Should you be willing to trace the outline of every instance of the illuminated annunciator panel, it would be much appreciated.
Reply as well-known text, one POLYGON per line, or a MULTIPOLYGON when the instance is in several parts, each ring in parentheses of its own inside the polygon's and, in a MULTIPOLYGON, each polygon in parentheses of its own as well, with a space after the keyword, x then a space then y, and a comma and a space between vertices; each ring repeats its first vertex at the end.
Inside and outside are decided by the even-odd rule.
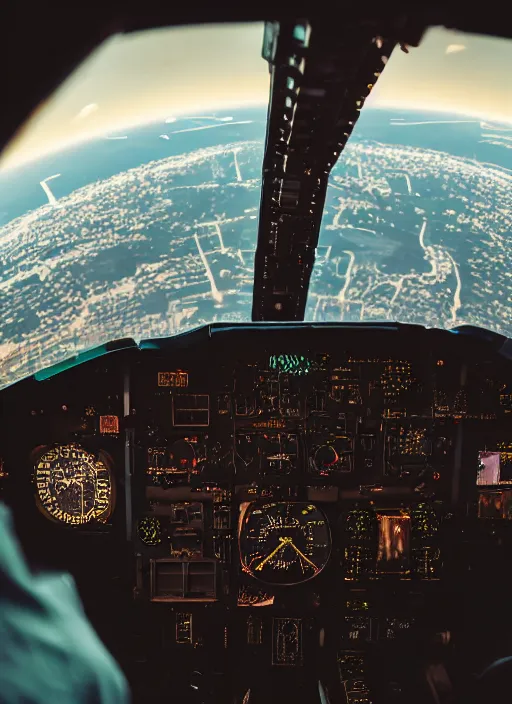
POLYGON ((119 435, 119 419, 117 415, 101 415, 99 421, 99 426, 100 434, 105 435, 119 435))
POLYGON ((189 383, 189 376, 187 371, 177 370, 176 371, 158 372, 158 387, 179 388, 187 388, 189 383))

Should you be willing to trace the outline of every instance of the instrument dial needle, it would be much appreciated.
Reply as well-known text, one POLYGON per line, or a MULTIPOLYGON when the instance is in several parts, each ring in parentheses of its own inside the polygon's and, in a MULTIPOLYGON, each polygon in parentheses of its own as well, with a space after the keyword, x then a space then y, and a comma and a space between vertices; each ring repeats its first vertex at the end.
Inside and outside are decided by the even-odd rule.
POLYGON ((279 537, 280 544, 257 566, 256 566, 255 570, 260 571, 262 570, 264 565, 278 553, 282 548, 291 543, 291 538, 287 537, 279 537))

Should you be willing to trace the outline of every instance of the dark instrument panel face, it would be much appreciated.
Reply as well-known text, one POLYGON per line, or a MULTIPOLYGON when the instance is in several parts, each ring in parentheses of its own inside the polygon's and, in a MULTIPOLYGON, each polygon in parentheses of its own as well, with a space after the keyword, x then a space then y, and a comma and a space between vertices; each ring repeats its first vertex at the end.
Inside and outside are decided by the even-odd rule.
POLYGON ((99 358, 40 382, 30 379, 2 392, 1 487, 12 508, 27 552, 71 569, 87 602, 95 606, 106 643, 121 642, 118 656, 133 675, 135 701, 149 701, 148 681, 161 693, 171 684, 180 701, 269 701, 319 695, 318 679, 334 701, 372 702, 372 687, 383 701, 393 701, 391 680, 407 691, 409 666, 399 653, 416 651, 412 644, 422 634, 449 628, 463 589, 473 588, 460 561, 473 565, 477 555, 489 553, 489 540, 502 539, 512 522, 512 378, 510 361, 499 353, 499 345, 477 337, 406 326, 257 326, 217 325, 169 340, 155 340, 99 358), (371 675, 376 650, 384 649, 389 674, 371 675), (487 537, 465 548, 467 540, 483 531, 487 537), (23 447, 15 438, 23 427, 23 447))
POLYGON ((326 516, 315 505, 298 502, 273 502, 263 503, 255 502, 249 504, 241 510, 239 533, 240 558, 242 570, 252 577, 271 584, 292 585, 309 580, 318 575, 326 565, 329 558, 331 546, 330 532, 326 516))
POLYGON ((38 504, 45 515, 54 520, 73 526, 82 526, 94 520, 106 523, 112 511, 114 494, 110 468, 105 456, 97 457, 75 443, 66 445, 57 445, 42 450, 35 463, 35 480, 38 504))

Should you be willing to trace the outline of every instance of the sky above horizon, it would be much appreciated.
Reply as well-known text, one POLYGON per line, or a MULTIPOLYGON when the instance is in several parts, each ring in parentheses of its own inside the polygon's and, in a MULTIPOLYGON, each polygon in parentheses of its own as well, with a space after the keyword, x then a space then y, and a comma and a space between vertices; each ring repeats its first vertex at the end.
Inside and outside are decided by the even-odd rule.
MULTIPOLYGON (((171 121, 178 116, 210 114, 251 105, 264 105, 268 102, 269 84, 268 66, 261 56, 263 23, 211 25, 150 30, 128 35, 115 35, 101 45, 32 116, 0 157, 0 169, 11 168, 91 138, 115 136, 122 129, 153 121, 171 121)), ((420 47, 411 49, 408 55, 396 48, 365 106, 441 111, 498 121, 512 122, 512 91, 508 70, 512 62, 512 40, 458 33, 434 27, 427 32, 420 47)))

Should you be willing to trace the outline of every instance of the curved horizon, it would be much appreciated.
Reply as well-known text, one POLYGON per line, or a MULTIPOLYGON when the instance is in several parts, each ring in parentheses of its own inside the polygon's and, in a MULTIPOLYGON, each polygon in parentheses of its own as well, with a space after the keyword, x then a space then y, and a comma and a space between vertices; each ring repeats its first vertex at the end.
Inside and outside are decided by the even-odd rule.
MULTIPOLYGON (((218 321, 250 322, 251 311, 264 122, 242 122, 239 140, 212 147, 197 139, 205 132, 193 132, 196 147, 102 177, 89 173, 84 186, 63 183, 64 191, 55 195, 48 185, 48 202, 0 226, 5 264, 2 287, 12 302, 0 329, 0 388, 106 342, 129 336, 136 340, 169 336, 218 321)), ((348 145, 331 178, 305 317, 313 322, 394 321, 446 328, 462 323, 482 326, 501 334, 511 334, 510 310, 495 297, 500 290, 509 290, 502 261, 489 269, 491 258, 477 254, 481 246, 488 247, 486 235, 492 228, 494 245, 504 257, 508 240, 504 205, 512 176, 499 168, 424 148, 385 145, 363 139, 348 145), (473 199, 466 203, 465 183, 473 183, 474 194, 485 201, 493 197, 499 206, 482 219, 477 233, 456 226, 472 217, 473 199), (442 187, 447 177, 451 185, 445 201, 446 217, 438 222, 436 201, 409 198, 442 187), (487 280, 496 282, 482 299, 487 280), (368 203, 369 188, 375 196, 368 203)), ((37 184, 42 187, 58 173, 37 184)))
MULTIPOLYGON (((508 129, 512 132, 512 117, 492 116, 481 112, 469 113, 430 106, 426 107, 414 104, 406 105, 396 103, 392 101, 367 104, 364 108, 364 113, 374 111, 427 113, 447 117, 452 116, 466 119, 446 120, 447 123, 493 123, 508 129)), ((102 139, 121 139, 125 137, 117 136, 106 136, 104 130, 100 130, 91 134, 85 134, 80 137, 68 142, 59 144, 57 148, 54 148, 24 157, 19 156, 15 159, 0 159, 0 174, 13 171, 28 165, 32 165, 48 157, 58 156, 75 148, 102 139)), ((217 115, 227 112, 248 109, 267 109, 266 102, 248 102, 241 105, 236 104, 219 107, 213 106, 209 112, 213 112, 215 116, 188 116, 186 111, 182 114, 175 114, 172 122, 187 119, 201 120, 218 119, 217 115)), ((159 124, 167 125, 170 121, 161 118, 150 118, 142 122, 135 122, 118 125, 115 131, 120 132, 126 130, 141 129, 159 124)), ((225 125, 236 124, 235 121, 221 123, 225 125)), ((434 119, 433 124, 442 122, 434 119)), ((427 119, 423 122, 427 124, 427 119)))

